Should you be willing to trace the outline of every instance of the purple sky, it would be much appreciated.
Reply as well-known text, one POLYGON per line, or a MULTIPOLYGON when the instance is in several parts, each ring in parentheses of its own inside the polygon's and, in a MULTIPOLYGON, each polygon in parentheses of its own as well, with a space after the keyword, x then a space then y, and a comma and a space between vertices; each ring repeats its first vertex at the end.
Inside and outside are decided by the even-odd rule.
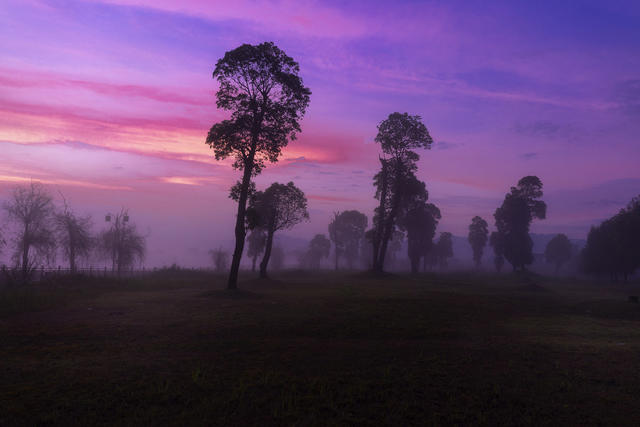
POLYGON ((432 200, 444 215, 439 230, 463 235, 473 215, 481 215, 493 224, 492 214, 512 184, 524 175, 537 174, 544 183, 549 218, 533 225, 534 232, 565 232, 571 237, 584 238, 589 226, 616 212, 640 191, 640 2, 539 2, 521 1, 363 2, 152 0, 68 1, 4 0, 0 7, 0 199, 17 183, 39 180, 62 192, 78 211, 95 214, 96 230, 104 213, 126 206, 142 230, 149 230, 149 266, 176 262, 188 265, 205 264, 207 250, 231 243, 234 205, 227 197, 229 187, 239 176, 226 162, 215 162, 204 140, 210 126, 225 115, 215 109, 213 65, 225 52, 241 44, 273 41, 300 63, 302 77, 313 92, 300 139, 291 144, 278 164, 269 166, 257 181, 259 187, 292 180, 308 195, 312 221, 291 231, 305 238, 324 231, 334 210, 358 209, 370 216, 374 203, 371 181, 377 167, 376 124, 395 111, 421 115, 436 142, 432 150, 421 153, 419 176, 426 181, 432 200))

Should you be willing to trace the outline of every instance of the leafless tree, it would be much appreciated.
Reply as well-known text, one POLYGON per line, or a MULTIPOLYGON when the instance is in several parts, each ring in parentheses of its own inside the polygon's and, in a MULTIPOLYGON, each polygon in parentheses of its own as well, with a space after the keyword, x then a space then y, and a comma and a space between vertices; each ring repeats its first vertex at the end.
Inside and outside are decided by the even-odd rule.
POLYGON ((76 273, 77 269, 77 262, 78 258, 84 258, 88 257, 94 244, 94 240, 91 234, 91 216, 77 216, 68 205, 63 196, 63 209, 55 214, 54 218, 56 231, 58 236, 58 241, 63 251, 64 256, 69 262, 69 268, 72 273, 76 273))
POLYGON ((51 263, 55 256, 55 249, 56 245, 53 224, 54 207, 51 195, 42 184, 33 182, 26 186, 15 187, 9 200, 4 203, 3 207, 7 214, 9 221, 15 225, 13 241, 15 248, 14 259, 16 266, 20 268, 23 282, 27 282, 32 271, 39 263, 44 262, 51 263))
POLYGON ((98 238, 98 246, 103 255, 112 260, 112 270, 116 272, 119 277, 122 271, 133 266, 136 261, 141 262, 144 258, 146 251, 146 239, 138 232, 135 224, 129 222, 128 210, 122 209, 121 212, 115 215, 107 215, 106 220, 111 223, 111 227, 101 232, 98 238))

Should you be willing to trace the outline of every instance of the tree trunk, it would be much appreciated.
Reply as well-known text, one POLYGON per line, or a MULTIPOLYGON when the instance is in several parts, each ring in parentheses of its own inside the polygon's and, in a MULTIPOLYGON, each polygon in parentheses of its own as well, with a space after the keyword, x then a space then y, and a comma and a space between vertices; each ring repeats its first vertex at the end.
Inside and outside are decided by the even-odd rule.
POLYGON ((419 265, 420 257, 418 256, 412 256, 410 262, 411 260, 411 273, 414 274, 418 274, 419 272, 419 265))
POLYGON ((265 247, 265 251, 262 262, 260 264, 260 278, 268 278, 267 269, 272 249, 274 232, 269 229, 265 247))
POLYGON ((243 252, 246 233, 245 225, 246 207, 253 166, 254 153, 252 153, 244 166, 244 170, 239 200, 235 228, 235 237, 236 241, 227 285, 227 290, 233 290, 237 289, 237 282, 241 258, 243 252))
POLYGON ((256 265, 258 254, 255 254, 252 259, 252 272, 255 272, 256 269, 256 265))
POLYGON ((337 271, 338 269, 339 253, 337 245, 335 245, 335 270, 337 271))

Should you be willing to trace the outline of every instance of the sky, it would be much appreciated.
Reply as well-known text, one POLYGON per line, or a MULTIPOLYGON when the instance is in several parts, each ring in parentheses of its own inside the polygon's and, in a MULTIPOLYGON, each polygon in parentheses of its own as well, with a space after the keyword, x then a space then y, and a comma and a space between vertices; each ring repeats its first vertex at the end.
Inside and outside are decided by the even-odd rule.
POLYGON ((359 209, 370 217, 375 204, 372 178, 377 169, 376 125, 394 111, 420 115, 435 141, 431 150, 422 150, 418 176, 426 182, 431 200, 444 214, 438 230, 465 236, 472 216, 480 215, 493 224, 493 211, 521 176, 538 175, 543 182, 549 217, 531 226, 537 233, 565 233, 574 238, 585 238, 590 227, 615 213, 640 191, 640 3, 632 1, 405 1, 129 0, 50 1, 46 0, 3 0, 0 6, 0 199, 7 200, 12 187, 40 180, 61 200, 60 193, 77 212, 93 214, 96 231, 104 227, 104 214, 125 208, 149 240, 148 265, 178 264, 206 265, 208 249, 232 246, 235 205, 227 196, 229 188, 240 176, 227 161, 216 162, 204 139, 209 128, 228 114, 215 108, 216 83, 211 75, 217 59, 242 44, 272 41, 300 64, 300 75, 313 93, 299 138, 288 146, 278 163, 268 166, 256 180, 259 189, 272 183, 293 181, 307 194, 311 219, 288 233, 306 239, 325 231, 335 211, 359 209))

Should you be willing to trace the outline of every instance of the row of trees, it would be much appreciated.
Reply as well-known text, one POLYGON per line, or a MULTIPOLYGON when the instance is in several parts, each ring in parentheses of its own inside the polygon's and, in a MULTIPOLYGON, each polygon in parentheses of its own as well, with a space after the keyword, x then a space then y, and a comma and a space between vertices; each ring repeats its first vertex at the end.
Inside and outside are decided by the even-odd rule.
MULTIPOLYGON (((233 167, 242 171, 242 179, 232 188, 231 197, 238 202, 235 231, 236 240, 227 287, 234 290, 248 230, 249 255, 252 259, 254 269, 259 255, 263 254, 259 275, 266 277, 275 232, 290 227, 308 218, 305 195, 292 183, 282 184, 275 183, 263 192, 256 191, 253 180, 264 168, 267 162, 277 162, 282 150, 301 131, 300 123, 309 105, 311 92, 303 83, 297 63, 271 42, 257 45, 245 44, 225 54, 216 64, 213 75, 220 85, 216 95, 216 104, 219 109, 229 112, 229 118, 212 125, 205 142, 213 149, 217 160, 234 158, 233 167)), ((306 264, 317 267, 321 259, 329 256, 331 241, 334 246, 335 266, 343 257, 351 268, 359 256, 369 251, 373 272, 382 273, 391 248, 406 237, 412 272, 418 272, 421 259, 424 267, 445 264, 452 255, 452 236, 448 233, 442 233, 437 243, 432 242, 441 214, 438 208, 428 201, 426 185, 416 177, 419 149, 430 149, 433 139, 419 116, 395 112, 380 123, 375 140, 380 146, 380 171, 374 176, 375 195, 378 205, 374 211, 371 228, 367 230, 367 216, 353 209, 336 213, 329 226, 329 239, 324 235, 315 236, 300 259, 306 264)), ((487 221, 477 216, 472 219, 468 239, 472 247, 475 266, 480 267, 485 245, 489 243, 493 249, 495 268, 500 271, 506 259, 514 270, 523 270, 533 262, 533 242, 528 232, 533 219, 545 219, 546 211, 541 180, 535 176, 525 176, 512 188, 494 214, 496 232, 489 233, 487 221)), ((608 236, 620 234, 619 230, 636 225, 625 225, 629 216, 625 214, 604 224, 590 233, 592 243, 585 257, 597 252, 596 247, 606 247, 608 236)), ((559 268, 570 256, 570 244, 565 235, 557 235, 545 250, 545 257, 559 268)), ((626 276, 631 269, 632 261, 610 261, 594 264, 594 269, 613 270, 626 276)))
POLYGON ((63 197, 61 208, 55 205, 52 196, 42 184, 34 182, 28 185, 14 188, 9 199, 2 205, 9 223, 3 234, 7 236, 9 241, 0 237, 0 244, 5 245, 9 244, 13 250, 12 258, 14 270, 18 270, 22 281, 27 282, 35 268, 52 264, 55 260, 58 248, 69 265, 71 273, 77 272, 79 261, 87 259, 93 254, 103 259, 110 259, 113 270, 119 273, 145 258, 145 237, 138 233, 135 224, 129 222, 128 212, 124 209, 116 215, 107 215, 106 219, 111 225, 96 235, 91 233, 92 221, 91 216, 82 216, 75 213, 63 197))
POLYGON ((614 280, 622 278, 626 281, 640 266, 640 196, 631 200, 627 207, 620 210, 617 214, 603 222, 598 226, 592 227, 588 235, 586 246, 582 252, 582 264, 584 271, 599 276, 608 275, 614 280))

